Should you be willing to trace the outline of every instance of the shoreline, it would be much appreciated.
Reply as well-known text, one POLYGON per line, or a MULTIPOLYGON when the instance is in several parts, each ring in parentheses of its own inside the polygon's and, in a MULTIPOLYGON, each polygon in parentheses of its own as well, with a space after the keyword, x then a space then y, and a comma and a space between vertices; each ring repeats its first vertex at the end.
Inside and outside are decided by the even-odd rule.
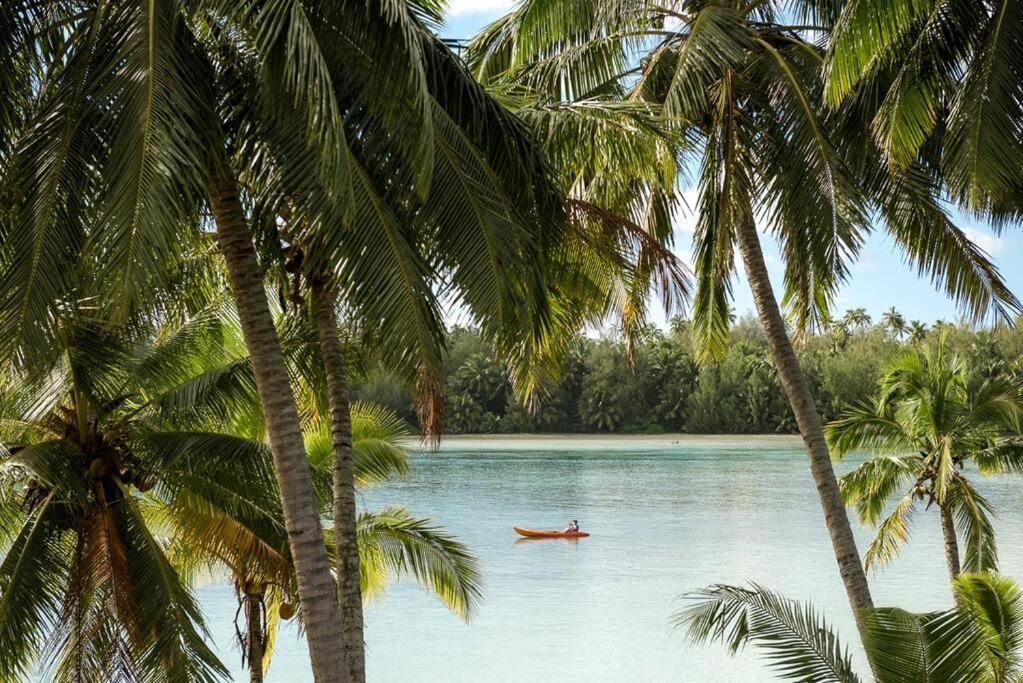
POLYGON ((475 434, 465 434, 445 435, 441 437, 442 443, 448 441, 452 442, 482 440, 538 441, 543 440, 616 440, 653 441, 724 441, 754 439, 761 440, 773 440, 781 442, 801 439, 798 434, 704 434, 682 433, 647 434, 571 433, 523 433, 497 434, 477 433, 475 434))
POLYGON ((522 433, 518 434, 470 434, 446 435, 435 445, 427 444, 417 438, 408 440, 408 446, 419 452, 478 450, 585 450, 628 451, 640 448, 668 449, 689 446, 719 448, 727 448, 748 446, 753 443, 769 447, 789 447, 798 448, 803 443, 798 435, 760 434, 637 434, 633 435, 613 434, 551 434, 522 433))

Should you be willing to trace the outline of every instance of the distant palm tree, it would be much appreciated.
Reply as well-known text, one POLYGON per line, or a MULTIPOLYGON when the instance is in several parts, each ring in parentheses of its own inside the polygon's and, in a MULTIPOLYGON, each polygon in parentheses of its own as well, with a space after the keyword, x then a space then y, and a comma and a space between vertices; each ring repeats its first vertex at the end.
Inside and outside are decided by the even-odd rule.
POLYGON ((871 318, 865 308, 855 308, 847 311, 843 317, 843 321, 850 327, 863 330, 870 326, 871 322, 871 318))
POLYGON ((893 306, 888 309, 882 316, 882 325, 897 339, 901 340, 907 331, 907 325, 904 316, 893 306))
POLYGON ((877 454, 839 480, 846 504, 856 505, 862 522, 878 526, 878 533, 865 554, 866 567, 881 566, 895 557, 908 537, 918 502, 938 507, 945 546, 946 563, 951 580, 960 573, 959 533, 966 538, 965 569, 972 572, 995 569, 998 561, 989 503, 965 476, 964 467, 968 462, 977 465, 981 473, 1023 472, 1023 435, 1018 430, 1023 421, 1023 387, 997 377, 971 390, 965 359, 949 349, 943 337, 934 348, 905 351, 887 367, 878 384, 878 394, 868 402, 851 408, 825 429, 832 452, 837 460, 854 450, 869 450, 877 454))
POLYGON ((917 344, 921 342, 926 338, 928 330, 926 324, 925 324, 918 320, 914 320, 909 323, 907 340, 912 344, 917 344))
POLYGON ((977 682, 1007 683, 1018 680, 1023 666, 1023 592, 1011 578, 995 574, 963 574, 953 583, 957 607, 951 610, 918 614, 895 608, 873 608, 862 613, 864 647, 870 667, 870 678, 864 679, 856 672, 850 654, 812 605, 801 604, 755 584, 747 588, 720 584, 686 595, 692 604, 672 616, 676 626, 685 629, 689 639, 697 643, 715 642, 723 644, 732 655, 750 644, 756 648, 780 680, 822 683, 855 683, 871 679, 879 683, 906 683, 910 681, 977 682))

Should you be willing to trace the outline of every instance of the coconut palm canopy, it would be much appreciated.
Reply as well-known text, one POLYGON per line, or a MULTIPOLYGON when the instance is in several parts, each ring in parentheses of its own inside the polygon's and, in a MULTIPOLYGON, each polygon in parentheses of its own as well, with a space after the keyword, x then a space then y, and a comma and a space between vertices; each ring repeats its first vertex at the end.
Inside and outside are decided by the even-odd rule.
MULTIPOLYGON (((228 308, 193 316, 187 323, 155 325, 144 321, 113 332, 95 325, 87 315, 65 319, 61 327, 65 346, 54 350, 51 366, 33 375, 11 375, 0 393, 2 561, 0 565, 0 674, 5 680, 22 677, 41 663, 53 679, 217 680, 226 672, 205 643, 208 636, 187 580, 225 567, 240 585, 264 584, 273 619, 266 627, 272 637, 280 603, 295 600, 295 581, 266 431, 237 322, 228 308)), ((391 580, 410 576, 436 595, 458 615, 469 619, 480 597, 480 572, 470 552, 430 519, 418 519, 402 507, 390 507, 378 512, 363 512, 357 521, 366 598, 381 595, 391 580)), ((352 408, 356 478, 363 487, 408 472, 408 454, 403 444, 412 436, 402 421, 381 407, 357 404, 352 408)), ((304 381, 309 426, 306 441, 324 514, 329 513, 331 460, 329 422, 317 416, 314 379, 304 381)), ((302 357, 300 340, 287 343, 295 362, 302 357)))
POLYGON ((852 451, 865 450, 876 455, 840 479, 845 503, 856 506, 861 521, 879 528, 865 556, 866 566, 882 566, 893 558, 908 539, 911 525, 921 504, 941 510, 952 576, 959 572, 956 526, 966 540, 964 568, 972 572, 991 570, 997 567, 997 554, 991 518, 991 505, 967 477, 966 465, 975 465, 981 474, 1023 471, 1023 388, 1007 374, 974 383, 965 358, 949 348, 946 334, 933 347, 905 350, 892 360, 879 382, 878 393, 866 403, 849 408, 844 415, 826 427, 832 453, 839 460, 852 451))
POLYGON ((35 374, 6 376, 0 395, 2 436, 0 515, 0 653, 0 677, 13 681, 27 674, 39 657, 53 680, 219 680, 227 673, 205 643, 208 635, 190 588, 169 563, 162 540, 147 519, 150 504, 188 497, 257 527, 268 522, 262 512, 254 511, 246 496, 273 483, 273 470, 252 459, 244 440, 223 434, 178 429, 161 417, 158 407, 165 402, 187 405, 188 385, 230 359, 233 349, 219 319, 201 317, 180 328, 154 328, 144 322, 115 335, 95 325, 84 311, 60 321, 62 345, 51 349, 51 364, 35 374))
POLYGON ((513 12, 487 27, 469 44, 470 63, 481 80, 496 89, 518 86, 533 94, 535 102, 524 108, 527 118, 546 116, 538 127, 558 160, 589 142, 615 155, 613 164, 588 146, 564 162, 576 196, 602 192, 598 178, 606 168, 644 166, 656 198, 673 197, 682 170, 695 169, 694 180, 682 175, 681 183, 698 185, 698 223, 693 250, 698 283, 693 317, 701 340, 719 345, 727 331, 727 305, 733 268, 734 222, 755 217, 780 240, 785 264, 785 298, 798 327, 818 323, 827 311, 837 285, 843 282, 875 215, 921 272, 931 276, 972 314, 1020 309, 986 255, 950 220, 939 197, 940 181, 917 167, 898 173, 883 158, 857 108, 851 105, 833 112, 824 107, 823 65, 828 28, 814 2, 795 3, 797 11, 783 11, 782 3, 727 0, 667 3, 624 2, 564 3, 537 1, 520 3, 513 12), (644 127, 636 112, 651 116, 671 133, 661 143, 668 165, 621 152, 629 146, 612 146, 572 119, 554 115, 572 107, 601 115, 609 128, 656 137, 656 127, 644 127), (811 17, 819 31, 806 30, 811 17))

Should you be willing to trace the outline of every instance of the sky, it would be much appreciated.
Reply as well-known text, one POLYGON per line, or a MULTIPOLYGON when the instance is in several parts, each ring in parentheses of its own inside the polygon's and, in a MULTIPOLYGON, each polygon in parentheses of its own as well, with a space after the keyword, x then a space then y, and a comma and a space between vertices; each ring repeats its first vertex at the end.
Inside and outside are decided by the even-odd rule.
MULTIPOLYGON (((951 321, 959 319, 960 315, 955 304, 927 278, 918 277, 899 249, 879 224, 864 245, 859 257, 851 269, 850 277, 838 293, 834 308, 837 315, 851 308, 864 308, 876 320, 888 307, 895 306, 908 320, 920 320, 927 323, 940 319, 951 321)), ((1023 298, 1023 231, 1019 226, 1010 226, 998 234, 986 224, 971 217, 956 213, 952 216, 975 243, 986 251, 999 268, 1010 288, 1018 297, 1023 298)), ((446 38, 469 38, 483 26, 509 11, 514 6, 514 0, 449 0, 448 20, 441 33, 446 38)), ((682 259, 688 261, 695 217, 690 209, 682 208, 676 218, 675 250, 682 259)), ((781 289, 782 266, 777 243, 768 236, 762 236, 765 257, 776 293, 781 289)), ((753 311, 754 305, 740 267, 733 291, 735 298, 734 309, 739 316, 753 311)), ((655 314, 652 321, 663 324, 663 315, 655 314)), ((686 192, 687 204, 692 207, 692 192, 686 192)))

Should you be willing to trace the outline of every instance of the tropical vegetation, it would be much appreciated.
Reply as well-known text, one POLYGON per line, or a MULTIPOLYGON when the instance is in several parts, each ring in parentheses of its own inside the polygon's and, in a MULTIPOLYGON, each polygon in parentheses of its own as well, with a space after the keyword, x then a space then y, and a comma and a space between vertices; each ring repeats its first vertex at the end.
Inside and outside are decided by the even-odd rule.
MULTIPOLYGON (((627 341, 614 328, 603 334, 574 335, 560 378, 538 410, 529 410, 515 397, 505 358, 469 327, 451 330, 444 365, 444 396, 447 409, 446 428, 449 433, 672 433, 791 434, 797 432, 793 414, 782 393, 759 321, 746 315, 732 323, 729 348, 719 361, 700 362, 689 334, 690 324, 679 316, 664 330, 647 325, 633 342, 627 341)), ((866 326, 849 323, 844 315, 819 334, 804 337, 796 351, 823 419, 829 422, 842 416, 848 407, 870 400, 893 358, 914 349, 933 349, 944 333, 948 350, 959 356, 966 382, 974 388, 987 378, 1020 378, 1023 335, 1017 326, 978 328, 939 321, 932 324, 911 321, 920 334, 902 334, 885 321, 866 326)), ((415 424, 414 400, 399 378, 370 364, 353 384, 353 394, 361 399, 385 404, 415 424)))
MULTIPOLYGON (((276 623, 296 615, 297 583, 263 418, 238 324, 230 310, 216 308, 179 323, 152 324, 145 321, 111 331, 98 327, 85 310, 64 315, 60 347, 51 349, 50 363, 30 375, 12 375, 0 392, 1 547, 5 552, 0 568, 1 677, 7 681, 43 671, 49 680, 220 680, 228 673, 207 645, 208 635, 191 587, 199 576, 227 576, 236 585, 245 616, 244 644, 252 679, 260 682, 270 658, 276 623)), ((362 584, 359 599, 380 596, 392 579, 412 577, 463 618, 470 618, 480 597, 480 571, 470 551, 431 520, 418 518, 398 505, 362 513, 357 516, 362 584)), ((364 486, 407 473, 410 462, 405 445, 412 434, 401 419, 381 407, 358 403, 351 409, 355 479, 364 486)), ((322 513, 330 511, 332 455, 329 421, 316 414, 313 394, 305 391, 305 441, 322 513)), ((336 548, 333 530, 328 528, 324 548, 336 548)))
MULTIPOLYGON (((783 307, 800 335, 826 321, 838 287, 845 279, 876 216, 911 263, 949 293, 972 316, 1019 313, 1021 307, 990 260, 949 217, 942 201, 942 182, 922 169, 926 159, 920 149, 894 166, 875 137, 863 106, 827 107, 827 36, 836 24, 835 3, 796 3, 734 0, 685 1, 653 6, 644 0, 595 2, 577 5, 528 0, 486 28, 469 44, 470 63, 481 82, 496 90, 519 87, 532 96, 523 109, 587 105, 599 110, 639 104, 655 109, 674 136, 673 168, 694 169, 698 213, 693 248, 696 285, 692 311, 695 346, 701 358, 720 356, 726 347, 732 282, 737 259, 743 264, 780 384, 788 398, 806 450, 837 561, 854 612, 871 606, 870 593, 830 459, 818 408, 793 346, 783 307), (758 232, 758 221, 780 241, 785 271, 780 305, 768 276, 758 232)), ((589 166, 573 170, 569 196, 584 199, 590 178, 599 176, 608 163, 599 155, 589 155, 589 166)), ((672 174, 654 195, 661 209, 669 207, 680 178, 672 174)), ((543 120, 541 134, 554 127, 543 120)))
POLYGON ((967 476, 966 466, 972 465, 983 475, 1023 471, 1023 383, 1019 376, 1000 374, 990 377, 970 373, 966 357, 950 349, 944 332, 933 346, 901 352, 884 369, 876 394, 865 402, 853 405, 826 428, 831 450, 837 460, 854 450, 877 454, 840 479, 844 502, 855 505, 862 523, 878 526, 877 536, 867 549, 864 564, 882 566, 896 556, 907 539, 919 505, 939 510, 948 572, 953 581, 963 568, 970 573, 996 569, 997 551, 991 517, 992 507, 967 476), (961 557, 958 536, 966 538, 965 554, 961 557))
POLYGON ((862 613, 862 638, 870 672, 858 673, 849 651, 813 606, 788 599, 758 585, 744 586, 718 585, 686 595, 692 604, 675 614, 672 620, 696 643, 721 643, 732 655, 748 645, 754 647, 780 680, 831 683, 858 683, 866 679, 882 683, 902 683, 908 681, 976 681, 1007 682, 1017 680, 1023 665, 1023 592, 1013 580, 1000 574, 962 574, 952 583, 957 606, 950 610, 919 614, 896 608, 873 608, 862 613))
MULTIPOLYGON (((56 680, 218 680, 226 671, 211 651, 190 583, 198 569, 230 572, 245 614, 244 648, 253 680, 261 679, 278 617, 300 614, 316 681, 362 683, 366 677, 362 602, 392 575, 412 575, 465 617, 479 595, 477 570, 466 547, 403 508, 358 512, 356 489, 405 470, 403 417, 429 439, 451 431, 797 432, 802 436, 833 552, 876 677, 1012 679, 1017 673, 1019 590, 993 570, 996 551, 987 505, 966 474, 1019 471, 1021 337, 1007 325, 1023 309, 988 256, 953 219, 955 206, 1003 227, 1023 215, 1019 170, 1023 156, 1023 13, 1014 0, 701 0, 523 1, 469 42, 462 61, 439 36, 445 6, 440 0, 138 2, 134 0, 9 0, 0 7, 0 679, 25 678, 37 664, 56 680), (875 609, 845 505, 880 527, 866 565, 884 563, 906 540, 910 512, 923 500, 938 506, 957 608, 928 616, 875 609), (912 266, 962 308, 963 324, 926 326, 889 309, 875 326, 864 308, 833 318, 836 294, 872 230, 883 229, 912 266), (674 222, 687 189, 697 197, 692 273, 674 252, 674 222), (757 318, 735 321, 730 307, 738 262, 752 289, 757 318), (764 230, 780 243, 784 278, 772 284, 760 245, 764 230), (878 455, 838 482, 831 460, 859 447, 878 455), (673 320, 666 334, 648 325, 652 290, 673 320), (445 329, 443 306, 459 307, 472 329, 445 329), (358 397, 389 405, 399 416, 353 401, 358 397), (967 539, 962 574, 957 537, 967 539)), ((766 643, 790 676, 854 681, 847 657, 813 612, 763 591, 718 587, 683 617, 697 637, 766 643)))

